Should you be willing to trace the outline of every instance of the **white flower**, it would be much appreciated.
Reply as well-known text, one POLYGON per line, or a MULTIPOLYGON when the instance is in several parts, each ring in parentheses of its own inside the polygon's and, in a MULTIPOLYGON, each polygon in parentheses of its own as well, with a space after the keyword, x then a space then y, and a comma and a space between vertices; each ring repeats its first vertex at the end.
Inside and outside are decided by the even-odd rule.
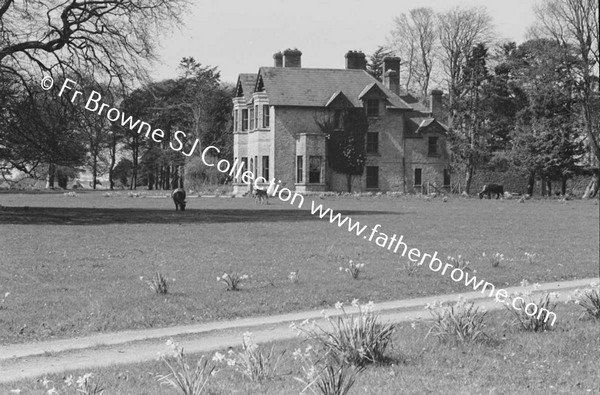
POLYGON ((537 290, 541 288, 541 285, 538 283, 534 283, 533 286, 534 290, 537 290))
POLYGON ((47 379, 47 377, 44 377, 42 381, 43 386, 46 388, 48 388, 49 383, 53 382, 52 381, 47 379))
POLYGON ((359 305, 359 300, 355 298, 355 299, 352 300, 351 305, 354 307, 358 307, 359 305))
POLYGON ((524 279, 520 282, 520 286, 523 287, 525 287, 529 285, 529 282, 525 279, 524 279))
POLYGON ((223 361, 225 358, 226 357, 222 354, 218 352, 216 352, 213 357, 212 360, 219 363, 223 361))
POLYGON ((217 277, 217 281, 221 281, 221 277, 217 277))
POLYGON ((412 321, 411 324, 412 329, 416 329, 417 325, 416 321, 412 321))
POLYGON ((339 310, 342 309, 343 305, 343 303, 338 301, 337 303, 336 301, 335 308, 339 310))
POLYGON ((372 312, 374 310, 374 306, 375 306, 373 302, 371 301, 370 301, 363 307, 365 308, 365 312, 372 312))
POLYGON ((67 386, 69 386, 73 385, 73 376, 71 375, 69 375, 64 381, 67 386))
POLYGON ((50 389, 47 392, 48 395, 57 395, 58 393, 58 391, 54 387, 50 389))
POLYGON ((236 362, 234 359, 229 359, 227 360, 227 364, 230 368, 231 367, 235 366, 236 362))

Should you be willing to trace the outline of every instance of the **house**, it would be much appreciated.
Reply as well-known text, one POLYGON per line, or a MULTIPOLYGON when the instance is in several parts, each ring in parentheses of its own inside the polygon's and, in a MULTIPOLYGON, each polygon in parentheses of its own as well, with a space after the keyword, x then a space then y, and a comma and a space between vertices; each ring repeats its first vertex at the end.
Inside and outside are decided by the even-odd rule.
MULTIPOLYGON (((345 108, 362 108, 367 114, 369 127, 366 137, 366 164, 363 175, 352 177, 352 191, 388 191, 421 192, 426 183, 440 189, 450 186, 449 156, 446 146, 446 126, 440 121, 442 91, 431 91, 431 105, 426 107, 408 95, 401 95, 399 86, 400 58, 387 56, 383 62, 383 84, 366 72, 366 58, 362 52, 350 51, 345 54, 345 69, 301 68, 301 51, 294 48, 274 54, 274 67, 260 67, 257 74, 239 74, 233 104, 234 160, 238 160, 257 177, 263 177, 267 180, 275 179, 287 188, 300 193, 315 191, 348 191, 348 176, 334 172, 328 165, 326 135, 319 126, 319 119, 337 119, 339 112, 345 108)), ((251 186, 234 179, 234 193, 245 193, 251 186)))

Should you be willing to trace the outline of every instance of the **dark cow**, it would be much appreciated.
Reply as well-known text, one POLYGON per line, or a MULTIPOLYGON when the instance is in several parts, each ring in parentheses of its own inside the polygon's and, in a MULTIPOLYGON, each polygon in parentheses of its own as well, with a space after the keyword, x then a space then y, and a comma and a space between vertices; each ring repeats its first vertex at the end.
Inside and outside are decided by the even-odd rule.
POLYGON ((172 193, 172 197, 176 207, 176 211, 181 210, 181 211, 185 211, 186 204, 185 200, 186 196, 186 194, 185 190, 181 188, 176 188, 172 193))
POLYGON ((480 199, 482 199, 484 195, 488 194, 487 195, 489 200, 490 199, 492 194, 496 194, 496 199, 498 199, 503 196, 504 192, 503 185, 495 184, 486 184, 488 185, 484 185, 483 189, 479 194, 480 199))

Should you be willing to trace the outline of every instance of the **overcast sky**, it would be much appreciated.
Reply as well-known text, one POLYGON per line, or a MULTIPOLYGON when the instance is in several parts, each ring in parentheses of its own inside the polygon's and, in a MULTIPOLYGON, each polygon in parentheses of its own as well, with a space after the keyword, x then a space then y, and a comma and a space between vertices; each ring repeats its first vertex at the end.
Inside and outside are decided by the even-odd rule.
POLYGON ((486 7, 493 21, 498 37, 519 42, 524 41, 527 29, 534 21, 533 6, 536 0, 422 0, 418 1, 398 0, 274 0, 247 1, 234 0, 194 0, 193 10, 185 18, 186 25, 171 33, 162 35, 160 54, 163 64, 158 64, 152 74, 155 79, 170 78, 177 76, 176 68, 182 57, 193 57, 204 65, 218 66, 223 81, 235 82, 239 73, 257 73, 259 66, 273 66, 272 53, 289 48, 297 48, 302 50, 302 67, 344 68, 344 54, 349 50, 361 50, 369 55, 380 45, 385 44, 393 25, 393 18, 416 7, 430 7, 437 11, 443 11, 458 5, 486 7))

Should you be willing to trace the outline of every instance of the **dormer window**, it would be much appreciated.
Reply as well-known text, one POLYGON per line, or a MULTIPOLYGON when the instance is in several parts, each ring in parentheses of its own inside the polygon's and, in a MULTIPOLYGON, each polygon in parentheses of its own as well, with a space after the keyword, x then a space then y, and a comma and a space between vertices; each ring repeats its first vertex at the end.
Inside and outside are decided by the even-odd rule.
POLYGON ((365 103, 367 115, 369 117, 377 117, 381 114, 379 108, 380 100, 376 99, 368 99, 364 101, 366 102, 365 103))
POLYGON ((338 109, 334 110, 334 117, 333 121, 334 129, 338 130, 342 130, 343 128, 343 110, 341 109, 338 109))

